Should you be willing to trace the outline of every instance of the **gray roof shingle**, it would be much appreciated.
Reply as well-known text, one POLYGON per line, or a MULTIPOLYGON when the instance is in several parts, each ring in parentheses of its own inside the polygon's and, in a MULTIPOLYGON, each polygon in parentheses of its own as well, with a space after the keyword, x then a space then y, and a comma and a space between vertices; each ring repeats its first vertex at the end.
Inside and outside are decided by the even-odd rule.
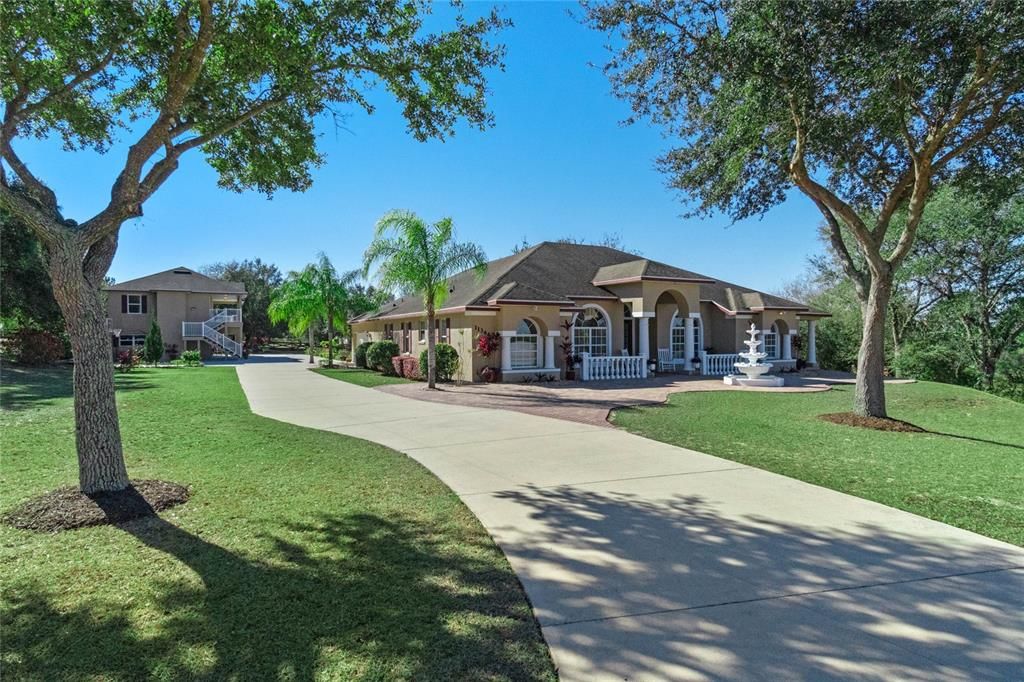
POLYGON ((112 291, 182 291, 198 293, 209 293, 246 294, 246 289, 243 283, 218 280, 199 273, 185 267, 179 267, 135 279, 113 284, 105 289, 112 291))
MULTIPOLYGON (((442 308, 455 308, 492 305, 507 301, 542 301, 565 306, 573 304, 572 298, 615 297, 610 290, 595 283, 610 282, 640 278, 673 279, 700 283, 701 299, 713 301, 731 312, 749 311, 759 306, 798 308, 812 314, 828 314, 812 310, 806 305, 761 292, 719 281, 713 278, 607 247, 556 242, 543 242, 515 254, 489 262, 485 275, 480 279, 473 270, 460 273, 449 279, 449 295, 442 308)), ((385 304, 377 311, 361 315, 351 321, 360 321, 393 316, 422 314, 424 307, 420 296, 405 296, 385 304)))

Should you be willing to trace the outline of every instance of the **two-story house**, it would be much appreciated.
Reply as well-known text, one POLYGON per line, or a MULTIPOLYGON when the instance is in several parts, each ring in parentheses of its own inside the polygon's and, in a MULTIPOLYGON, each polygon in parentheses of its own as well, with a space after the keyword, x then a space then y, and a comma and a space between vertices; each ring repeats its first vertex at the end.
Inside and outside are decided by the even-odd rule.
POLYGON ((214 279, 183 266, 162 272, 112 285, 107 287, 109 327, 111 331, 113 353, 142 347, 153 318, 157 320, 166 349, 199 350, 204 358, 217 354, 240 357, 242 353, 242 305, 246 297, 245 284, 214 279))

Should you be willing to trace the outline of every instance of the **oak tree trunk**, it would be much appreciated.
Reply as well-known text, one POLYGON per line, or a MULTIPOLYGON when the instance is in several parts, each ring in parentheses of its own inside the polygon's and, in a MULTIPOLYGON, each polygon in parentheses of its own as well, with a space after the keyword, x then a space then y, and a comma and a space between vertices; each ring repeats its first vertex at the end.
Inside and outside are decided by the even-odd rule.
POLYGON ((115 399, 111 339, 106 322, 106 312, 98 284, 90 283, 83 274, 83 252, 77 243, 49 245, 48 267, 56 300, 62 311, 71 344, 74 363, 73 377, 77 451, 79 463, 79 486, 83 493, 124 490, 130 484, 124 460, 115 399))
POLYGON ((436 382, 436 350, 435 327, 435 313, 432 306, 428 306, 427 315, 427 331, 428 369, 427 373, 428 383, 428 389, 434 389, 436 382))
POLYGON ((854 410, 858 415, 887 418, 885 399, 884 384, 885 350, 884 346, 886 314, 891 294, 891 275, 883 277, 876 275, 871 278, 867 300, 862 303, 863 321, 862 338, 858 356, 854 410))

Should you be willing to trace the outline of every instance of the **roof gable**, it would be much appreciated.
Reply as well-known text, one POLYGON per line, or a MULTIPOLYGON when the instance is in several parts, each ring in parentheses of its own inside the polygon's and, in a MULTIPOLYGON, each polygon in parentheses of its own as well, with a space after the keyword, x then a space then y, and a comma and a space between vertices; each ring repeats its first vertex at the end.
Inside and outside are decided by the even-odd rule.
POLYGON ((197 293, 216 293, 239 294, 245 295, 246 291, 243 283, 219 280, 202 274, 182 266, 169 270, 111 285, 105 289, 112 291, 181 291, 197 293))

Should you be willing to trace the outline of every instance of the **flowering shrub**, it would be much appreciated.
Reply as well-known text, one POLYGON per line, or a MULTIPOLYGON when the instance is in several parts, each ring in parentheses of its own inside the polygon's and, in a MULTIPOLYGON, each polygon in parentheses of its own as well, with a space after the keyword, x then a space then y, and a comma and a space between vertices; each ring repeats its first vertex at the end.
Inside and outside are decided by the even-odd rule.
POLYGON ((501 342, 501 335, 497 332, 484 332, 478 337, 477 348, 484 357, 489 357, 490 355, 499 351, 501 342))
POLYGON ((125 373, 129 372, 136 368, 140 363, 140 355, 131 350, 118 352, 116 369, 120 372, 125 373))
POLYGON ((404 356, 401 358, 402 366, 401 376, 402 376, 408 379, 417 379, 421 378, 418 360, 414 357, 408 356, 404 356))
POLYGON ((22 328, 7 335, 4 346, 4 351, 12 356, 15 361, 26 364, 49 364, 60 360, 66 356, 64 343, 60 337, 48 331, 31 328, 22 328))

